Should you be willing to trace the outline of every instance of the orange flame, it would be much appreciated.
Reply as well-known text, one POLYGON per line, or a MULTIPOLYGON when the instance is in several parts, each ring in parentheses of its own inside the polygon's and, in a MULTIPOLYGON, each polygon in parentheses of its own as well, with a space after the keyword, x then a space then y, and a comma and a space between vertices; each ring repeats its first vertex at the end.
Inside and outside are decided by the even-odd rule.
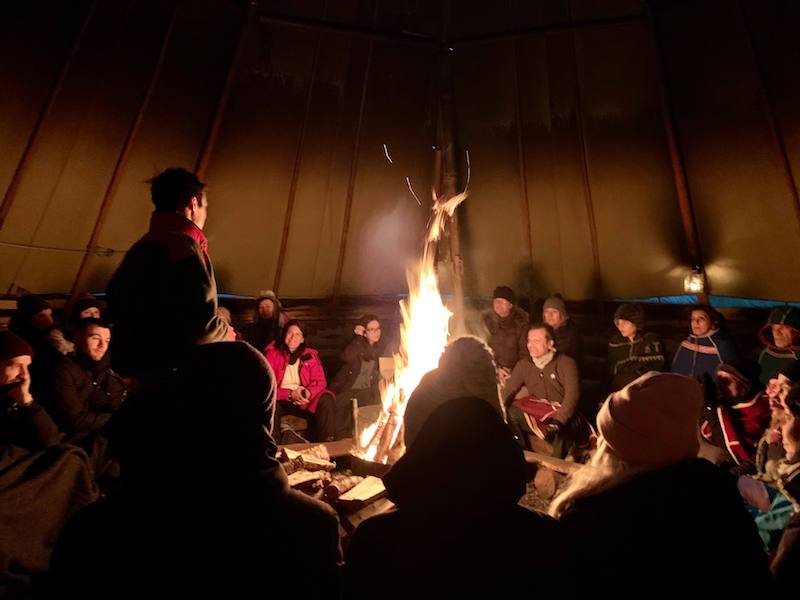
POLYGON ((434 194, 433 215, 429 226, 422 258, 417 266, 408 271, 409 297, 400 303, 402 319, 400 352, 394 355, 395 365, 394 380, 387 385, 382 394, 382 408, 380 416, 376 422, 364 430, 360 437, 357 452, 364 459, 386 464, 390 458, 399 458, 404 451, 402 436, 402 423, 408 399, 425 374, 438 366, 438 361, 448 342, 448 323, 452 314, 442 302, 434 266, 435 246, 442 234, 446 216, 452 216, 455 209, 468 195, 464 192, 441 202, 434 194))

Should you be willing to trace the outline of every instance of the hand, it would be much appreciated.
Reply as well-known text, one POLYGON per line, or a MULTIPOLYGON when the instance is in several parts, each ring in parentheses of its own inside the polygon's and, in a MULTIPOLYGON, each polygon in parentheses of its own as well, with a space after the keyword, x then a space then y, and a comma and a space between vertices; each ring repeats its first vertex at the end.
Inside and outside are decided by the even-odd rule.
POLYGON ((22 406, 28 406, 33 402, 33 398, 30 393, 30 378, 25 378, 17 385, 11 388, 8 393, 9 397, 13 400, 15 405, 22 406))
POLYGON ((499 367, 497 370, 497 376, 500 383, 502 386, 509 379, 511 374, 509 370, 503 367, 499 367))
POLYGON ((545 434, 545 439, 549 441, 553 439, 561 430, 561 425, 556 421, 550 421, 545 424, 544 430, 545 434))
POLYGON ((354 327, 354 331, 355 335, 361 336, 365 336, 366 332, 365 326, 361 325, 357 325, 354 327))

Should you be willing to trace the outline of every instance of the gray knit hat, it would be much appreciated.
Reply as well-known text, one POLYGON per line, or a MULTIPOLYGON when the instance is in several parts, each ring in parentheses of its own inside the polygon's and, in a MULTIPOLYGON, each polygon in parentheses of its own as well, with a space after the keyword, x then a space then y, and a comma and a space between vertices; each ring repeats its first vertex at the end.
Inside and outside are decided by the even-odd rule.
POLYGON ((565 318, 568 314, 565 303, 563 299, 560 294, 553 294, 545 300, 543 307, 543 311, 549 309, 555 309, 559 311, 565 318))

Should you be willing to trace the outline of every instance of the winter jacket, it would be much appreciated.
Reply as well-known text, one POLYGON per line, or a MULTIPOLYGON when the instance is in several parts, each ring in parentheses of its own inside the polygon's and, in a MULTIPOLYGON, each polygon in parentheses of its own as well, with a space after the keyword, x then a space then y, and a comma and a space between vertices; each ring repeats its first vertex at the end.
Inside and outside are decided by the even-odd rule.
POLYGON ((597 594, 598 581, 604 583, 614 598, 640 598, 645 595, 674 598, 690 595, 702 581, 713 597, 747 598, 768 597, 771 586, 766 558, 752 518, 748 515, 733 478, 721 469, 702 459, 691 460, 632 475, 615 485, 574 500, 560 518, 568 552, 563 560, 579 575, 566 584, 564 596, 585 599, 597 594), (612 581, 607 578, 612 572, 617 574, 612 581))
POLYGON ((761 369, 759 380, 765 386, 770 379, 774 378, 779 370, 800 358, 800 346, 792 345, 779 349, 775 344, 770 325, 785 325, 792 328, 795 340, 800 340, 800 309, 789 306, 776 308, 771 312, 768 321, 759 332, 759 337, 764 346, 759 356, 759 365, 761 369))
MULTIPOLYGON (((300 384, 310 392, 311 396, 310 401, 305 410, 311 413, 315 412, 320 397, 326 389, 327 384, 323 368, 317 351, 309 348, 305 348, 298 360, 300 364, 299 371, 300 384)), ((285 350, 276 348, 275 343, 271 342, 264 351, 265 358, 274 372, 277 389, 277 401, 290 401, 290 390, 280 387, 290 358, 289 353, 285 350)))
POLYGON ((527 355, 527 333, 530 322, 528 313, 515 305, 510 314, 504 318, 499 317, 492 309, 485 311, 482 316, 482 321, 488 332, 487 343, 494 353, 494 358, 498 367, 512 369, 519 359, 527 355))
POLYGON ((537 596, 550 597, 563 582, 561 576, 562 552, 556 522, 517 505, 525 490, 526 470, 522 452, 494 409, 479 398, 461 398, 448 401, 436 409, 424 424, 415 442, 383 479, 389 497, 396 509, 368 519, 358 526, 349 545, 346 563, 345 598, 472 598, 524 598, 535 584, 537 596), (398 575, 389 585, 385 580, 385 565, 391 565, 398 575))
POLYGON ((637 334, 636 338, 632 341, 618 334, 611 339, 608 345, 608 359, 610 384, 608 393, 618 391, 642 375, 650 371, 663 371, 666 363, 664 347, 660 339, 655 334, 647 332, 641 335, 637 334))
POLYGON ((504 390, 506 406, 510 404, 523 385, 527 388, 529 395, 561 404, 561 408, 550 418, 557 421, 562 425, 566 425, 574 415, 578 406, 580 394, 580 383, 578 369, 575 360, 557 351, 554 357, 543 369, 539 369, 533 362, 530 356, 519 361, 513 370, 510 377, 506 382, 504 390))
POLYGON ((331 382, 330 389, 338 395, 351 389, 361 372, 362 362, 373 361, 373 367, 369 386, 377 385, 380 379, 379 364, 379 357, 384 355, 382 340, 372 346, 364 335, 354 335, 341 354, 343 364, 331 382))
POLYGON ((555 330, 555 348, 562 354, 568 356, 574 360, 579 368, 583 365, 583 338, 578 328, 573 319, 568 318, 562 325, 555 330))
POLYGON ((705 412, 706 418, 701 427, 701 433, 709 442, 721 448, 725 448, 732 459, 737 465, 744 466, 751 470, 755 471, 756 454, 759 441, 770 423, 771 415, 769 400, 766 394, 760 393, 750 400, 731 405, 705 406, 705 412))
POLYGON ((62 357, 57 365, 54 392, 54 413, 69 442, 76 443, 88 434, 99 431, 113 414, 121 405, 127 395, 127 389, 120 376, 111 369, 108 353, 99 363, 82 354, 77 353, 62 357))
POLYGON ((689 335, 687 339, 682 342, 674 357, 672 365, 671 372, 694 377, 702 382, 707 378, 715 384, 717 368, 721 363, 735 363, 737 358, 736 348, 732 340, 723 332, 719 330, 713 330, 708 335, 702 336, 689 335))
POLYGON ((193 345, 227 340, 227 323, 217 315, 218 299, 213 267, 205 249, 206 243, 202 231, 186 218, 175 213, 153 212, 149 232, 132 246, 107 286, 108 307, 115 325, 111 352, 113 368, 122 375, 134 375, 173 367, 193 345), (156 327, 156 322, 163 322, 162 326, 156 327))
POLYGON ((778 592, 776 597, 781 598, 793 597, 797 592, 800 585, 800 462, 790 463, 784 460, 780 465, 778 470, 779 474, 778 484, 783 494, 792 502, 794 513, 787 523, 771 563, 771 568, 778 592))
POLYGON ((13 400, 8 396, 6 390, 0 390, 0 448, 17 446, 32 452, 42 450, 59 442, 62 436, 54 421, 43 407, 35 401, 26 406, 15 405, 13 400))

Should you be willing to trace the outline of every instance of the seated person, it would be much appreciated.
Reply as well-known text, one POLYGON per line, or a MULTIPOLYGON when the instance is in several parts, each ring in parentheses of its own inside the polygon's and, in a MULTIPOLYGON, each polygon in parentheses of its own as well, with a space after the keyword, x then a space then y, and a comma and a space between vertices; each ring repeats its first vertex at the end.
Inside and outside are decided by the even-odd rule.
POLYGON ((334 410, 335 431, 334 439, 341 439, 351 437, 353 433, 353 417, 352 400, 356 399, 359 407, 379 404, 381 400, 380 391, 380 383, 379 358, 387 354, 379 320, 374 314, 366 314, 360 318, 353 331, 354 335, 340 355, 344 363, 331 382, 330 389, 335 395, 335 404, 327 406, 328 400, 318 411, 318 419, 328 418, 322 414, 327 410, 334 410))
POLYGON ((554 331, 555 348, 562 354, 571 357, 580 368, 583 361, 583 338, 575 323, 568 315, 565 303, 560 294, 554 294, 546 299, 543 305, 543 322, 550 326, 554 331))
POLYGON ((768 321, 760 331, 759 336, 764 346, 759 358, 759 364, 761 368, 760 382, 765 385, 773 378, 780 369, 800 358, 800 309, 790 306, 774 308, 770 314, 768 321))
POLYGON ((494 353, 494 358, 498 371, 498 378, 502 384, 507 380, 513 368, 520 359, 527 355, 526 342, 527 331, 530 322, 528 313, 516 305, 516 296, 513 290, 506 286, 499 286, 494 289, 492 308, 482 313, 482 321, 488 332, 487 343, 494 353))
POLYGON ((771 563, 771 568, 779 597, 788 597, 796 592, 800 583, 800 386, 794 385, 787 395, 784 403, 786 415, 782 425, 782 443, 786 456, 781 460, 778 470, 780 488, 784 495, 792 501, 793 514, 786 524, 777 549, 771 563))
POLYGON ((739 466, 744 473, 755 473, 755 460, 758 443, 770 423, 771 412, 768 397, 764 394, 756 393, 757 368, 744 362, 736 364, 722 363, 717 370, 716 397, 706 399, 701 432, 704 438, 714 445, 727 451, 730 461, 739 466))
POLYGON ((610 387, 609 392, 614 392, 619 390, 648 371, 663 371, 666 361, 662 342, 655 334, 645 331, 645 314, 643 305, 630 303, 619 306, 614 315, 614 322, 619 332, 608 343, 608 359, 610 387))
POLYGON ((502 417, 502 412, 496 372, 490 348, 479 339, 471 336, 464 336, 449 342, 439 360, 439 366, 424 375, 409 398, 404 417, 404 437, 406 448, 412 444, 426 421, 436 408, 445 402, 456 398, 471 397, 480 398, 486 402, 502 417))
POLYGON ((275 383, 262 355, 244 342, 221 342, 194 346, 172 372, 147 381, 125 403, 108 423, 108 437, 121 465, 123 483, 118 491, 80 512, 66 527, 54 551, 51 570, 54 590, 68 598, 142 598, 156 587, 170 597, 263 598, 288 597, 300 588, 308 598, 340 597, 338 519, 331 507, 289 488, 285 473, 276 459, 277 446, 269 434, 273 416, 275 383))
POLYGON ((380 403, 379 381, 380 383, 379 358, 387 355, 382 336, 381 325, 377 317, 372 314, 366 314, 360 318, 353 331, 354 335, 341 354, 343 365, 331 382, 330 389, 338 396, 357 399, 360 407, 380 403))
POLYGON ((574 360, 556 349, 553 330, 548 324, 534 324, 529 330, 527 336, 528 357, 520 360, 514 368, 503 391, 509 427, 522 447, 531 446, 528 436, 544 439, 551 444, 553 457, 565 458, 573 443, 585 432, 585 424, 577 411, 580 393, 580 383, 577 365, 574 360), (524 384, 527 389, 528 397, 514 399, 524 384))
POLYGON ((241 337, 262 353, 270 343, 279 341, 282 331, 285 326, 287 319, 280 302, 275 293, 271 291, 266 291, 255 300, 256 308, 256 321, 243 327, 241 337))
POLYGON ((90 294, 83 294, 76 299, 69 314, 64 323, 64 329, 65 335, 71 342, 79 322, 85 318, 91 318, 100 319, 102 316, 101 304, 99 300, 90 294))
POLYGON ((345 586, 345 598, 473 598, 478 590, 493 598, 522 598, 531 595, 531 585, 535 585, 537 594, 546 597, 556 595, 563 582, 561 571, 563 550, 555 523, 548 518, 519 506, 518 501, 525 492, 527 471, 523 455, 496 410, 479 398, 456 398, 439 405, 423 425, 415 442, 384 477, 387 494, 397 508, 362 522, 355 531, 347 552, 345 586), (391 565, 400 575, 387 585, 385 579, 386 565, 391 565))
POLYGON ((710 306, 700 305, 691 308, 690 319, 691 332, 687 339, 682 342, 674 357, 671 372, 693 377, 708 387, 715 385, 718 366, 723 363, 733 363, 737 361, 738 355, 734 344, 723 328, 723 316, 710 306))
POLYGON ((566 551, 562 558, 576 573, 569 589, 571 597, 586 598, 597 593, 599 582, 606 581, 609 573, 619 571, 611 597, 641 597, 644 590, 658 582, 658 597, 678 598, 712 574, 727 574, 713 579, 714 597, 757 598, 770 590, 769 571, 757 532, 730 475, 699 457, 697 426, 703 403, 702 387, 689 377, 668 373, 648 373, 608 397, 597 416, 599 442, 590 463, 577 470, 550 506, 549 514, 559 517, 566 551))
POLYGON ((37 295, 29 294, 17 298, 17 307, 9 323, 9 330, 14 332, 31 346, 36 357, 36 363, 31 365, 31 376, 34 396, 42 403, 46 403, 54 374, 55 363, 59 355, 67 353, 73 350, 74 346, 64 338, 63 334, 55 325, 52 308, 48 302, 37 295))
POLYGON ((45 409, 35 401, 30 391, 31 379, 29 369, 34 355, 30 345, 10 331, 0 331, 0 590, 10 590, 4 585, 11 581, 20 581, 22 577, 46 571, 54 543, 62 526, 74 512, 95 500, 98 494, 86 454, 77 447, 60 443, 62 435, 45 409))
POLYGON ((267 361, 274 372, 277 385, 277 398, 273 431, 273 435, 278 443, 286 443, 283 429, 282 418, 289 415, 301 417, 309 421, 313 418, 323 397, 326 397, 321 417, 316 420, 317 437, 322 441, 332 441, 336 434, 335 411, 335 399, 330 391, 325 388, 327 384, 323 368, 317 351, 305 346, 305 332, 299 320, 293 319, 287 322, 278 341, 269 343, 264 352, 267 361))
POLYGON ((107 441, 101 432, 106 423, 127 397, 127 387, 121 377, 111 369, 108 349, 111 339, 111 328, 108 323, 96 318, 85 318, 78 322, 74 337, 76 349, 74 353, 58 358, 53 396, 53 413, 65 434, 65 441, 81 446, 89 455, 98 478, 112 465, 107 453, 107 441))

